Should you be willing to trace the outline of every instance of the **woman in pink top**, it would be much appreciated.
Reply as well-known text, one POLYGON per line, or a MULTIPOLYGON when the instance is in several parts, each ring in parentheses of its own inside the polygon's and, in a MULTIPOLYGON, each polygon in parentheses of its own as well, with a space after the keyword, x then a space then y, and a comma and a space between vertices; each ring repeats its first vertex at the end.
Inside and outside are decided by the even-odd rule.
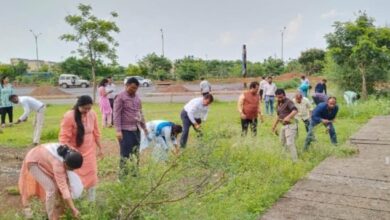
POLYGON ((106 79, 104 79, 100 82, 98 90, 99 94, 99 102, 100 110, 102 114, 102 123, 103 127, 107 127, 107 124, 110 128, 112 125, 112 112, 113 112, 107 95, 113 92, 113 90, 109 91, 106 91, 106 87, 108 84, 108 80, 106 79))
POLYGON ((83 163, 83 159, 80 153, 69 149, 67 146, 56 144, 47 144, 38 146, 30 150, 27 154, 22 165, 19 181, 19 188, 23 205, 28 207, 28 199, 33 196, 39 196, 45 203, 47 215, 50 220, 59 219, 63 212, 63 203, 58 203, 57 199, 60 193, 67 206, 72 210, 73 217, 78 217, 79 213, 78 209, 74 205, 71 195, 70 189, 68 182, 67 170, 72 170, 80 168, 83 163), (50 151, 51 149, 57 152, 50 151))
POLYGON ((71 111, 66 112, 61 123, 59 137, 59 141, 61 144, 65 144, 81 153, 84 159, 84 162, 81 168, 76 171, 76 172, 80 177, 85 188, 88 189, 88 196, 90 201, 95 201, 95 187, 98 181, 97 174, 96 147, 97 146, 99 150, 97 155, 101 156, 100 131, 98 127, 97 116, 95 112, 92 109, 93 102, 90 96, 84 95, 85 96, 80 96, 76 104, 71 111))

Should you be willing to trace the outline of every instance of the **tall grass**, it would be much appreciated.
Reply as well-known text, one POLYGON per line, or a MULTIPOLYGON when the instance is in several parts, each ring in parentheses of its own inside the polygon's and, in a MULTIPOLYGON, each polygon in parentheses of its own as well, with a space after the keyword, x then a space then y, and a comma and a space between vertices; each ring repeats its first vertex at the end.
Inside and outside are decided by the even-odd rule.
MULTIPOLYGON (((319 163, 327 157, 332 156, 347 156, 355 153, 355 149, 347 144, 346 140, 359 129, 362 124, 375 115, 390 114, 390 101, 371 99, 365 102, 360 102, 356 106, 348 107, 339 99, 340 111, 335 124, 340 144, 337 148, 330 145, 329 136, 320 128, 316 130, 317 141, 308 152, 303 152, 303 144, 306 133, 302 124, 299 125, 299 135, 296 142, 300 160, 296 163, 292 163, 289 154, 280 144, 278 137, 271 133, 272 117, 266 117, 264 123, 260 123, 257 137, 240 137, 240 131, 239 116, 236 111, 236 103, 213 103, 208 120, 203 125, 203 136, 197 138, 192 131, 188 148, 182 154, 179 158, 173 156, 166 162, 157 162, 144 155, 138 177, 130 177, 122 183, 117 182, 118 157, 107 157, 99 161, 99 176, 101 181, 98 187, 96 204, 92 205, 84 199, 76 202, 82 214, 81 219, 125 219, 129 217, 136 219, 256 219, 293 185, 319 163)), ((144 104, 147 120, 162 119, 172 120, 180 123, 179 116, 182 104, 144 104)), ((51 139, 58 130, 51 124, 56 123, 57 127, 63 113, 70 106, 54 106, 48 109, 48 128, 44 129, 45 138, 51 139)), ((113 139, 115 132, 111 129, 103 129, 103 139, 113 139)), ((0 137, 0 145, 7 145, 6 141, 0 137)), ((20 134, 29 130, 20 129, 20 134)), ((67 219, 71 219, 68 212, 67 219)))

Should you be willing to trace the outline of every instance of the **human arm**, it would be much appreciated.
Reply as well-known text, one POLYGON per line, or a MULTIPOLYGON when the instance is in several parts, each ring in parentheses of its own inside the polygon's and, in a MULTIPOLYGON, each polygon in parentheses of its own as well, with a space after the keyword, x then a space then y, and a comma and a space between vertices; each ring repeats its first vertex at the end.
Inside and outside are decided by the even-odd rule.
POLYGON ((144 130, 146 136, 147 134, 148 136, 149 132, 147 128, 144 116, 142 109, 142 103, 140 103, 140 125, 143 130, 144 130))
POLYGON ((23 121, 26 121, 29 115, 31 110, 27 102, 20 102, 20 103, 22 106, 24 110, 24 112, 22 116, 20 116, 17 123, 19 122, 19 123, 23 121))
POLYGON ((114 124, 116 131, 116 136, 119 141, 122 140, 122 124, 121 120, 122 115, 123 103, 122 99, 120 95, 119 95, 115 98, 114 103, 114 109, 113 113, 114 119, 114 124))
POLYGON ((272 126, 272 133, 278 134, 277 133, 276 128, 280 120, 278 116, 276 116, 274 122, 272 126))
POLYGON ((241 119, 245 119, 246 117, 243 111, 244 103, 244 94, 241 94, 239 97, 237 105, 238 110, 240 114, 241 119))
POLYGON ((59 137, 59 141, 61 144, 65 144, 72 147, 77 147, 75 146, 71 146, 72 141, 74 138, 73 131, 76 129, 73 114, 74 116, 74 111, 70 111, 66 113, 65 114, 61 122, 60 127, 59 137))
POLYGON ((98 125, 97 114, 95 112, 91 112, 93 115, 93 120, 94 126, 93 133, 95 141, 98 151, 97 155, 100 157, 103 156, 102 146, 101 143, 100 139, 101 137, 101 133, 98 125))

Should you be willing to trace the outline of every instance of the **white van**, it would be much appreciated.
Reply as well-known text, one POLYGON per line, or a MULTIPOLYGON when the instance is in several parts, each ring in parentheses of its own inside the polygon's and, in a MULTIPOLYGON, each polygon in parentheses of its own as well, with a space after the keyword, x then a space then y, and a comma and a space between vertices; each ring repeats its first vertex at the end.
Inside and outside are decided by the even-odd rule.
POLYGON ((81 79, 79 76, 72 74, 61 74, 59 78, 59 80, 58 84, 63 88, 75 87, 79 87, 86 88, 90 86, 90 82, 86 80, 81 79))

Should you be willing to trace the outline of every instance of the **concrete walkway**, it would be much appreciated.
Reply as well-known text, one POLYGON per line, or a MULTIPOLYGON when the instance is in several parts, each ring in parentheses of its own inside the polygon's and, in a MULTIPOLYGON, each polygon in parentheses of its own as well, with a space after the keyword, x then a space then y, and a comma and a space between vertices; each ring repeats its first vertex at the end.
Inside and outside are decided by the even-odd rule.
POLYGON ((390 219, 390 116, 379 116, 372 119, 353 136, 349 140, 358 148, 359 153, 352 157, 339 159, 335 158, 329 158, 324 161, 317 167, 304 179, 300 181, 288 192, 266 213, 260 218, 264 220, 287 219, 301 220, 310 219, 344 219, 381 220, 390 219))

